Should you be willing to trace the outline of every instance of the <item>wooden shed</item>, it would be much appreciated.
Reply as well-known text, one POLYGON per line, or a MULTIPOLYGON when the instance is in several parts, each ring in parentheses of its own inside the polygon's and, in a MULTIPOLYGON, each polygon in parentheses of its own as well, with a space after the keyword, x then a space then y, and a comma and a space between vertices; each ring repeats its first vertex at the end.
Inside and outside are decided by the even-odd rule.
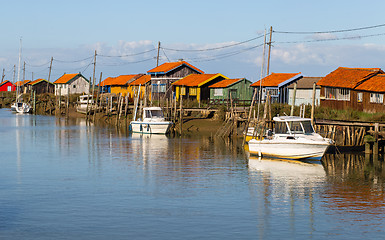
POLYGON ((383 108, 383 100, 381 100, 381 95, 385 92, 382 92, 383 88, 381 86, 385 84, 384 79, 381 75, 385 73, 379 68, 353 68, 339 67, 339 68, 330 73, 318 81, 317 85, 321 86, 320 99, 320 106, 336 109, 353 109, 355 110, 373 112, 378 111, 383 108), (376 96, 380 97, 376 100, 376 96))
POLYGON ((192 65, 187 62, 183 61, 176 62, 171 62, 165 63, 146 72, 151 76, 151 92, 152 100, 159 100, 163 98, 168 98, 173 97, 173 93, 172 84, 177 81, 191 74, 203 74, 204 72, 192 65))
POLYGON ((50 93, 54 93, 55 89, 55 87, 53 83, 51 83, 44 79, 38 79, 28 83, 26 87, 27 88, 27 92, 32 93, 33 90, 36 94, 50 93))
POLYGON ((19 92, 22 93, 26 93, 28 90, 28 83, 32 81, 29 80, 24 80, 20 81, 17 81, 15 84, 16 88, 19 88, 19 92))
POLYGON ((210 103, 218 103, 220 104, 228 102, 231 98, 235 101, 239 103, 243 102, 247 104, 251 101, 253 92, 250 86, 253 83, 245 78, 238 78, 234 79, 226 79, 214 84, 209 86, 210 90, 210 103))
POLYGON ((181 97, 185 99, 197 100, 199 103, 203 100, 208 100, 210 97, 210 93, 209 86, 223 80, 228 78, 227 77, 219 73, 215 74, 191 74, 179 80, 174 83, 176 100, 178 101, 181 97))
POLYGON ((53 83, 55 87, 55 95, 81 94, 83 93, 88 94, 90 91, 90 84, 88 80, 81 74, 80 73, 77 73, 73 74, 64 74, 54 82, 53 83))
POLYGON ((267 95, 267 92, 269 92, 271 97, 272 102, 285 103, 289 103, 289 93, 288 86, 293 83, 297 81, 303 77, 301 73, 273 73, 269 75, 250 85, 252 87, 254 87, 254 91, 257 91, 257 99, 259 99, 260 86, 262 90, 261 100, 264 101, 267 95))
MULTIPOLYGON (((318 83, 317 82, 323 77, 304 77, 295 82, 297 83, 296 90, 295 105, 298 106, 304 104, 306 105, 309 104, 311 105, 313 100, 313 85, 318 83)), ((288 86, 289 94, 289 104, 291 104, 293 99, 294 91, 294 87, 295 83, 293 83, 288 86)), ((315 94, 315 104, 319 106, 320 96, 320 86, 316 85, 315 94)))

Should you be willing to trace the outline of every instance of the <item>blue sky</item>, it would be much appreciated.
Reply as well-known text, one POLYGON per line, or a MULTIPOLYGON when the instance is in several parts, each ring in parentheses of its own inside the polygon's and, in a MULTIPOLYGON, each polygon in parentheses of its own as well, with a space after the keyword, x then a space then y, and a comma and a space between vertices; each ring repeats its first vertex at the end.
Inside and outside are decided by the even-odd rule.
MULTIPOLYGON (((0 67, 5 69, 6 79, 13 80, 13 66, 18 64, 19 38, 23 41, 23 59, 26 63, 25 79, 48 78, 49 60, 54 57, 51 82, 65 73, 81 71, 86 78, 92 76, 92 56, 97 49, 96 76, 103 72, 103 78, 125 74, 143 73, 155 66, 156 46, 161 41, 160 62, 184 59, 207 73, 221 73, 232 78, 245 77, 253 81, 259 80, 261 73, 263 32, 272 26, 274 31, 295 32, 313 32, 350 29, 384 24, 383 13, 385 2, 381 1, 338 1, 260 1, 246 0, 230 1, 224 0, 166 1, 123 1, 118 0, 102 1, 48 1, 37 0, 33 1, 4 1, 0 18, 2 25, 2 37, 0 47, 0 67), (225 47, 258 37, 258 39, 231 47, 225 47), (187 50, 205 50, 207 51, 175 51, 170 49, 187 50), (219 47, 217 50, 207 50, 219 47)), ((271 54, 270 72, 301 72, 306 76, 323 76, 340 66, 353 67, 379 67, 385 69, 383 65, 385 53, 385 26, 365 30, 335 33, 313 34, 295 34, 273 33, 273 46, 271 54), (329 41, 313 42, 317 39, 325 39, 329 41)))

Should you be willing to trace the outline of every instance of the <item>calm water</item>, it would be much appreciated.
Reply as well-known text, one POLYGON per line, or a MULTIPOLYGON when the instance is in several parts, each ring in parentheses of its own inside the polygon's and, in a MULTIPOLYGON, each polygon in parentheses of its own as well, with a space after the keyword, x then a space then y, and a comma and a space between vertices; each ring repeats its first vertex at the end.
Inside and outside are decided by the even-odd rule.
POLYGON ((227 144, 221 140, 204 137, 186 138, 170 138, 159 136, 126 135, 111 129, 87 126, 84 121, 69 121, 52 117, 14 114, 7 109, 0 109, 0 239, 283 239, 376 239, 385 237, 384 179, 382 163, 372 164, 359 155, 326 155, 321 164, 302 164, 280 161, 251 159, 239 144, 227 144))

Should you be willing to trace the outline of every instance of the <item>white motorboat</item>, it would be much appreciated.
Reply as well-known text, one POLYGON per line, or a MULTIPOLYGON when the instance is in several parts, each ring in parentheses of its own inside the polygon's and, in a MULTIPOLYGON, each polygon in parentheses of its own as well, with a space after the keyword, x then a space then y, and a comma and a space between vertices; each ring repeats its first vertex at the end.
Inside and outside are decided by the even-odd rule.
POLYGON ((16 111, 18 113, 29 113, 31 109, 31 107, 28 103, 20 102, 16 102, 11 105, 11 109, 12 111, 16 111))
POLYGON ((172 122, 168 121, 166 121, 162 110, 160 107, 146 107, 144 108, 143 109, 143 115, 142 113, 143 120, 140 119, 132 121, 131 122, 130 124, 132 132, 140 133, 153 134, 166 134, 172 124, 172 122))
POLYGON ((76 107, 76 110, 77 112, 86 114, 88 109, 88 112, 90 112, 94 111, 96 107, 95 104, 94 100, 92 95, 83 95, 79 96, 76 107))
POLYGON ((250 154, 262 156, 267 156, 281 158, 297 159, 312 158, 321 158, 329 146, 333 144, 332 139, 324 138, 315 132, 310 118, 303 118, 295 116, 282 116, 280 117, 274 117, 273 119, 275 126, 274 131, 268 130, 262 134, 258 134, 249 141, 248 144, 250 154))

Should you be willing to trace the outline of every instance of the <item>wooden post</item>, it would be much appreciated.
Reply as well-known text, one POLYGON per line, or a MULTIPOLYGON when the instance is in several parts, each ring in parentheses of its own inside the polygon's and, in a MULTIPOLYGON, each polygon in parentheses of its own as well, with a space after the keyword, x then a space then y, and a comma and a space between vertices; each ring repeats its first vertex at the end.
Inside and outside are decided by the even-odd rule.
POLYGON ((313 83, 312 101, 311 116, 311 122, 314 127, 314 119, 315 107, 315 103, 316 87, 316 83, 313 83))
POLYGON ((272 27, 271 25, 270 30, 269 42, 268 44, 269 46, 268 51, 268 55, 267 70, 267 76, 269 75, 270 61, 271 46, 272 44, 272 27))
POLYGON ((293 93, 292 104, 291 109, 290 116, 293 116, 294 112, 294 109, 296 96, 297 82, 295 82, 294 85, 293 93))
POLYGON ((183 103, 183 97, 180 97, 180 109, 179 113, 180 113, 179 119, 180 131, 180 135, 182 135, 182 127, 183 115, 182 113, 183 109, 183 105, 182 107, 183 103))
POLYGON ((51 74, 52 68, 53 57, 51 57, 50 65, 49 70, 48 80, 47 89, 47 93, 49 93, 49 86, 51 74))
POLYGON ((36 114, 36 91, 33 91, 33 113, 36 114))
POLYGON ((159 40, 158 44, 157 55, 157 60, 156 65, 158 68, 159 63, 159 59, 160 47, 161 44, 159 40))

